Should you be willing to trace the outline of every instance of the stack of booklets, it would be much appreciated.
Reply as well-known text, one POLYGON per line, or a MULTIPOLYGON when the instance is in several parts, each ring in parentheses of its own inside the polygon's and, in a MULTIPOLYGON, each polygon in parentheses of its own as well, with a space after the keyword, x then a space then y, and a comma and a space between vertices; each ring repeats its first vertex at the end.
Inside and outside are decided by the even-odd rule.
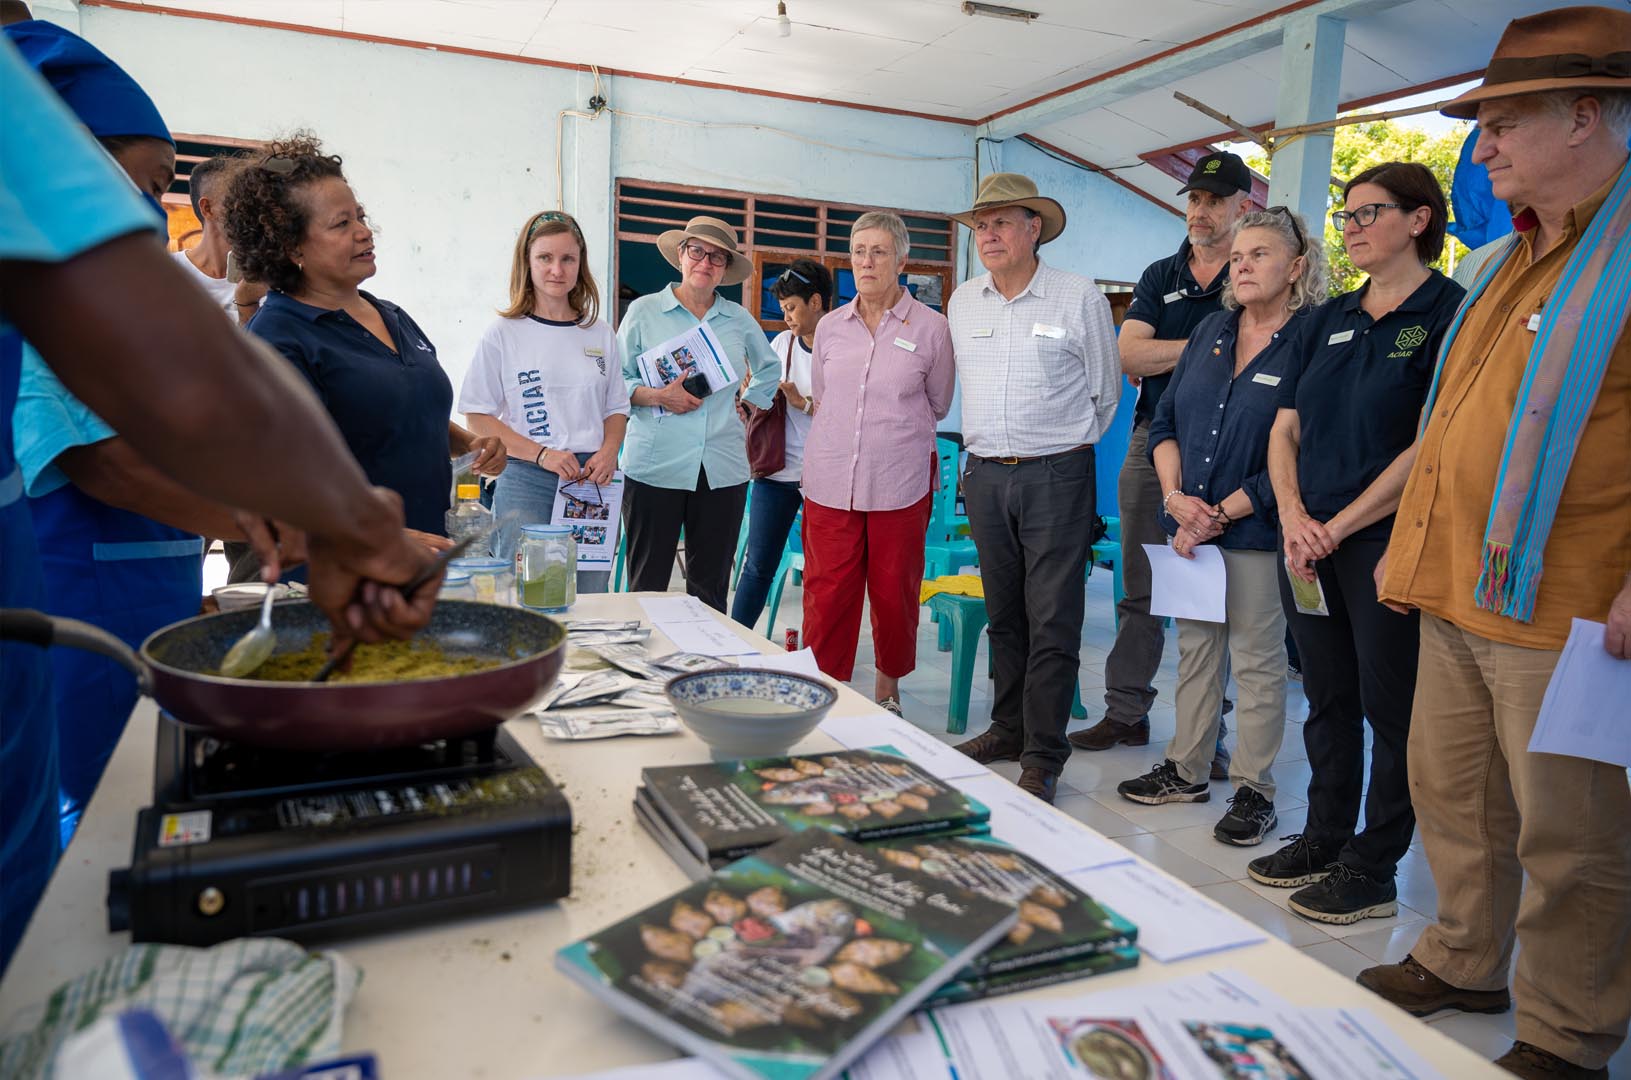
POLYGON ((862 841, 891 837, 946 835, 986 831, 989 809, 904 758, 878 749, 856 749, 816 755, 742 760, 644 769, 634 802, 637 819, 694 880, 798 831, 814 828, 862 841))
POLYGON ((732 1076, 754 1080, 825 1080, 838 1074, 904 1017, 1011 932, 1020 918, 1014 906, 965 889, 822 829, 808 829, 743 858, 653 906, 557 952, 557 967, 632 1020, 732 1076))
POLYGON ((1000 942, 976 958, 932 995, 930 1005, 941 1005, 995 996, 1137 966, 1136 926, 1027 855, 988 835, 881 840, 871 845, 889 864, 922 873, 1016 907, 1019 919, 1000 942))

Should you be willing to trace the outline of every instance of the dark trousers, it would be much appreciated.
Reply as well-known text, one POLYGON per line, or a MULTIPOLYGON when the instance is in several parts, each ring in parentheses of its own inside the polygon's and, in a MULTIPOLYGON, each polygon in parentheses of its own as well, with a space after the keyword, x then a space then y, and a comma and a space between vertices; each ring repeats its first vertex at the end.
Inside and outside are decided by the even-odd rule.
POLYGON ((1094 453, 1092 449, 1009 465, 971 456, 964 479, 965 500, 984 585, 994 677, 992 730, 1006 742, 1022 745, 1021 765, 1059 773, 1071 751, 1065 735, 1079 668, 1086 568, 1095 509, 1094 453))
MULTIPOLYGON (((733 620, 751 628, 763 612, 769 590, 774 581, 792 524, 803 501, 798 482, 761 479, 752 482, 752 495, 748 502, 749 529, 746 543, 747 548, 730 613, 733 620)), ((775 628, 768 627, 766 637, 775 628)))
POLYGON ((730 576, 747 492, 747 482, 720 489, 710 489, 705 472, 701 471, 694 491, 653 486, 628 478, 623 503, 630 591, 668 591, 682 526, 686 545, 685 572, 686 592, 721 612, 725 611, 730 576))
POLYGON ((1311 840, 1342 845, 1340 861, 1374 877, 1390 879, 1410 843, 1415 823, 1407 772, 1407 744, 1417 672, 1419 613, 1397 614, 1377 602, 1373 571, 1387 547, 1387 539, 1348 539, 1332 556, 1316 563, 1330 616, 1297 613, 1282 560, 1279 579, 1283 606, 1302 661, 1303 689, 1310 704, 1303 737, 1312 773, 1308 791, 1309 810, 1304 831, 1311 840), (1369 788, 1364 787, 1364 723, 1368 720, 1373 732, 1369 788), (1364 831, 1355 833, 1362 795, 1365 820, 1364 831))

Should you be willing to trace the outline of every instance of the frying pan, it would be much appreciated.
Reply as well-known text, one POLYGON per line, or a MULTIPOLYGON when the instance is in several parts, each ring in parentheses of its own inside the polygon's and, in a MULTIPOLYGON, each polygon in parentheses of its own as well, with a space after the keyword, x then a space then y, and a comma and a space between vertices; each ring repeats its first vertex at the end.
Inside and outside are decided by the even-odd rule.
MULTIPOLYGON (((258 621, 258 609, 246 609, 194 617, 156 631, 142 644, 140 655, 97 627, 30 611, 0 611, 0 637, 44 646, 54 644, 88 649, 110 656, 135 674, 140 689, 180 723, 224 739, 269 748, 304 751, 380 749, 469 735, 491 728, 533 706, 553 683, 564 660, 565 629, 557 622, 527 610, 471 601, 441 600, 417 639, 437 644, 449 655, 476 655, 504 660, 497 668, 440 678, 388 683, 285 683, 226 678, 215 674, 229 646, 258 621)), ((328 619, 310 602, 285 602, 274 605, 278 655, 305 649, 313 634, 330 630, 328 619)))

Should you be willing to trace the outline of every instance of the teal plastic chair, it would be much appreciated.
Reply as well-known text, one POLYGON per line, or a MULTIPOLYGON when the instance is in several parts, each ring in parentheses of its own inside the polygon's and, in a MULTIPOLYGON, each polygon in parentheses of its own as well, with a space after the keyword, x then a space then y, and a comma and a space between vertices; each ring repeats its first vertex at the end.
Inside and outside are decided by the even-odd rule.
POLYGON ((796 574, 802 576, 805 560, 802 545, 802 506, 791 525, 785 547, 767 598, 766 610, 767 614, 765 636, 773 640, 777 617, 784 590, 789 577, 796 574))
POLYGON ((1124 595, 1122 569, 1119 558, 1121 533, 1119 517, 1106 517, 1107 531, 1105 536, 1092 547, 1089 569, 1090 576, 1093 563, 1110 568, 1113 576, 1112 581, 1115 625, 1119 630, 1119 604, 1124 595))
POLYGON ((936 444, 939 485, 934 494, 930 520, 926 533, 924 577, 931 578, 954 574, 963 565, 978 565, 977 547, 967 534, 968 517, 957 511, 957 501, 961 451, 954 441, 937 437, 936 444))
POLYGON ((748 486, 735 554, 733 575, 731 581, 732 590, 739 587, 739 581, 745 562, 747 540, 749 533, 749 525, 751 501, 755 484, 750 482, 748 486))

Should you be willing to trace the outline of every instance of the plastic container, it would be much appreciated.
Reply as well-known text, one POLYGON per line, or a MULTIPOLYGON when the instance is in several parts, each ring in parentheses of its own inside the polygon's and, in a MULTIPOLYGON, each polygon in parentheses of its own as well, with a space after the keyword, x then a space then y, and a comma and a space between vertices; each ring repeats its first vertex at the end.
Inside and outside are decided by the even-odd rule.
POLYGON ((514 606, 515 570, 507 560, 488 557, 469 557, 452 560, 448 565, 448 576, 461 573, 468 576, 472 599, 483 602, 514 606))
POLYGON ((447 534, 455 542, 473 534, 479 534, 491 526, 493 519, 491 511, 480 502, 480 483, 465 483, 457 486, 454 507, 445 512, 444 519, 447 534))
POLYGON ((440 599, 458 599, 475 600, 475 594, 470 573, 449 569, 445 574, 438 593, 440 599))
POLYGON ((517 556, 519 593, 521 605, 531 610, 555 614, 567 611, 576 599, 577 547, 571 528, 565 525, 530 524, 522 526, 517 556))

